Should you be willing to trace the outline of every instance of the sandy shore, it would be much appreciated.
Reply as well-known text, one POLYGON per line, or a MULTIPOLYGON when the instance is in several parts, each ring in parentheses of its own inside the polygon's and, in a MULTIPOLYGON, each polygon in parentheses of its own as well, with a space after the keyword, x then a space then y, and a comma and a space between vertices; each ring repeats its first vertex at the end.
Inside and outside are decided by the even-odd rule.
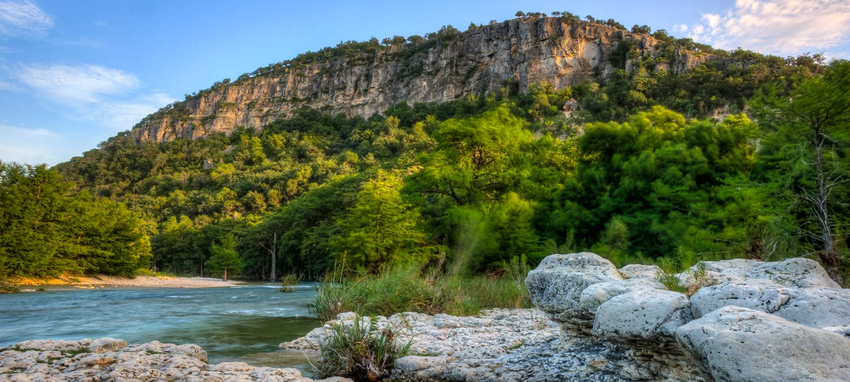
POLYGON ((132 287, 155 288, 198 288, 229 287, 243 284, 237 281, 225 281, 215 278, 204 278, 144 276, 139 276, 131 279, 119 277, 101 275, 96 277, 73 277, 67 276, 59 278, 47 279, 34 279, 20 280, 17 284, 21 287, 22 291, 26 291, 29 287, 52 286, 69 286, 78 288, 89 289, 107 287, 132 287))

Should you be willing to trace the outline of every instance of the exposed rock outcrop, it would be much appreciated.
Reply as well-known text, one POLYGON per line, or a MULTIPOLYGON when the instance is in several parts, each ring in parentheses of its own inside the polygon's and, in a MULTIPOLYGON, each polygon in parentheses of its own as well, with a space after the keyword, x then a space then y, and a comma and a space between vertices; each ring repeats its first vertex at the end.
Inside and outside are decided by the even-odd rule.
MULTIPOLYGON (((286 368, 255 367, 239 362, 207 364, 207 354, 200 346, 188 344, 183 345, 165 344, 156 341, 137 345, 128 345, 122 340, 105 338, 95 340, 65 341, 43 340, 26 341, 0 349, 0 381, 178 381, 247 382, 251 381, 294 382, 311 382, 296 369, 286 368)), ((345 382, 350 380, 342 378, 332 378, 324 381, 345 382)))
POLYGON ((626 266, 619 273, 632 277, 618 282, 612 273, 613 265, 602 257, 588 253, 549 256, 536 270, 530 272, 527 281, 532 298, 551 318, 561 324, 563 337, 599 344, 609 342, 625 350, 619 353, 650 372, 639 375, 620 371, 613 373, 616 380, 671 380, 754 381, 827 381, 850 380, 850 290, 840 289, 817 262, 806 259, 793 259, 769 263, 747 260, 704 262, 674 277, 686 288, 697 292, 691 297, 655 285, 650 277, 657 269, 644 266, 626 266), (641 359, 634 355, 652 352, 654 357, 641 359))
POLYGON ((685 349, 705 373, 718 381, 850 381, 850 340, 837 334, 788 321, 770 314, 734 306, 727 306, 710 313, 677 329, 676 336, 685 349))
MULTIPOLYGON (((632 265, 617 269, 607 260, 590 252, 548 256, 525 280, 533 300, 540 310, 490 310, 477 317, 458 317, 409 313, 377 318, 379 327, 391 326, 402 343, 413 340, 412 354, 397 360, 390 379, 396 381, 811 381, 850 381, 850 291, 838 288, 814 260, 794 259, 771 263, 743 260, 704 262, 674 277, 696 292, 693 296, 669 290, 656 279, 660 271, 657 267, 632 265)), ((316 351, 330 332, 330 323, 298 340, 280 345, 285 348, 316 351)), ((348 312, 337 317, 337 323, 353 324, 356 315, 348 312)))
MULTIPOLYGON (((325 62, 299 64, 218 87, 147 117, 132 129, 131 136, 138 141, 168 141, 178 138, 197 138, 213 132, 229 133, 239 126, 260 128, 278 118, 287 117, 300 107, 307 107, 337 114, 368 117, 402 101, 409 103, 452 101, 465 96, 499 92, 508 80, 513 80, 520 91, 526 91, 530 84, 546 80, 557 89, 575 84, 595 74, 605 74, 613 71, 611 55, 618 54, 628 70, 632 62, 626 50, 616 50, 626 40, 637 50, 638 58, 666 55, 655 38, 593 23, 542 17, 510 20, 473 29, 448 38, 412 44, 387 46, 373 55, 364 54, 325 62)), ((676 74, 711 57, 677 50, 674 56, 659 60, 658 67, 676 74)))

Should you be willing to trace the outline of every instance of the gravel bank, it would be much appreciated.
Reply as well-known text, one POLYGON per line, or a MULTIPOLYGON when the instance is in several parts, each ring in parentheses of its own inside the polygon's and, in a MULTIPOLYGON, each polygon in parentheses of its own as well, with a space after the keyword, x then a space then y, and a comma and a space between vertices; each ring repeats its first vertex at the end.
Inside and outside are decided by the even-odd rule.
POLYGON ((133 278, 127 278, 101 275, 96 277, 64 277, 55 279, 43 280, 22 280, 19 284, 23 292, 35 290, 31 287, 52 286, 69 286, 86 289, 109 287, 129 287, 152 288, 200 288, 229 287, 243 284, 237 281, 225 281, 215 278, 204 278, 141 276, 133 278))

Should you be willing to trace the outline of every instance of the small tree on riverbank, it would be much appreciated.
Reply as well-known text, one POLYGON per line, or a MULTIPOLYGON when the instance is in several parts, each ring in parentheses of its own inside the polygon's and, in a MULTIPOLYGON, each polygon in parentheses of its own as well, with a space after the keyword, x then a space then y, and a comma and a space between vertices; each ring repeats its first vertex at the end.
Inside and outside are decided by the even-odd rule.
POLYGON ((241 265, 238 253, 236 250, 236 241, 233 235, 229 234, 223 238, 220 245, 213 244, 211 250, 212 255, 206 263, 207 267, 215 272, 221 272, 223 276, 223 281, 227 281, 228 270, 238 270, 241 265))

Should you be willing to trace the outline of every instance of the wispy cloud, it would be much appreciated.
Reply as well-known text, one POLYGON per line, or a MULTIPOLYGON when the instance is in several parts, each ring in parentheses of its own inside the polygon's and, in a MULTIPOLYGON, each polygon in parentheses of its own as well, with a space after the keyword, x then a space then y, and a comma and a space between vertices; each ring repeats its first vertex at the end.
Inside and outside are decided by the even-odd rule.
POLYGON ((30 0, 10 0, 8 1, 0 1, 0 35, 4 35, 12 37, 39 38, 46 36, 49 30, 54 24, 54 20, 30 0))
POLYGON ((740 47, 770 54, 783 55, 795 55, 810 52, 826 51, 835 56, 848 56, 850 52, 830 51, 850 41, 850 1, 844 0, 737 0, 733 9, 729 9, 725 14, 704 14, 701 21, 689 28, 673 27, 680 32, 688 31, 688 36, 696 41, 710 44, 721 49, 734 49, 740 47))
POLYGON ((0 160, 7 162, 15 162, 33 164, 47 163, 51 165, 63 160, 68 160, 73 153, 60 152, 64 146, 63 143, 64 139, 62 135, 40 128, 23 128, 0 124, 0 160))
POLYGON ((139 81, 135 76, 116 70, 94 65, 67 66, 63 65, 23 65, 14 75, 19 82, 60 102, 73 103, 96 103, 101 101, 104 96, 109 96, 123 94, 139 86, 139 81))
POLYGON ((162 92, 140 92, 141 82, 137 77, 119 70, 93 65, 68 66, 64 65, 22 65, 11 74, 15 82, 0 82, 0 90, 22 91, 26 90, 41 95, 44 99, 70 107, 76 114, 75 119, 79 119, 89 121, 106 129, 110 134, 129 129, 144 117, 176 99, 162 92))

